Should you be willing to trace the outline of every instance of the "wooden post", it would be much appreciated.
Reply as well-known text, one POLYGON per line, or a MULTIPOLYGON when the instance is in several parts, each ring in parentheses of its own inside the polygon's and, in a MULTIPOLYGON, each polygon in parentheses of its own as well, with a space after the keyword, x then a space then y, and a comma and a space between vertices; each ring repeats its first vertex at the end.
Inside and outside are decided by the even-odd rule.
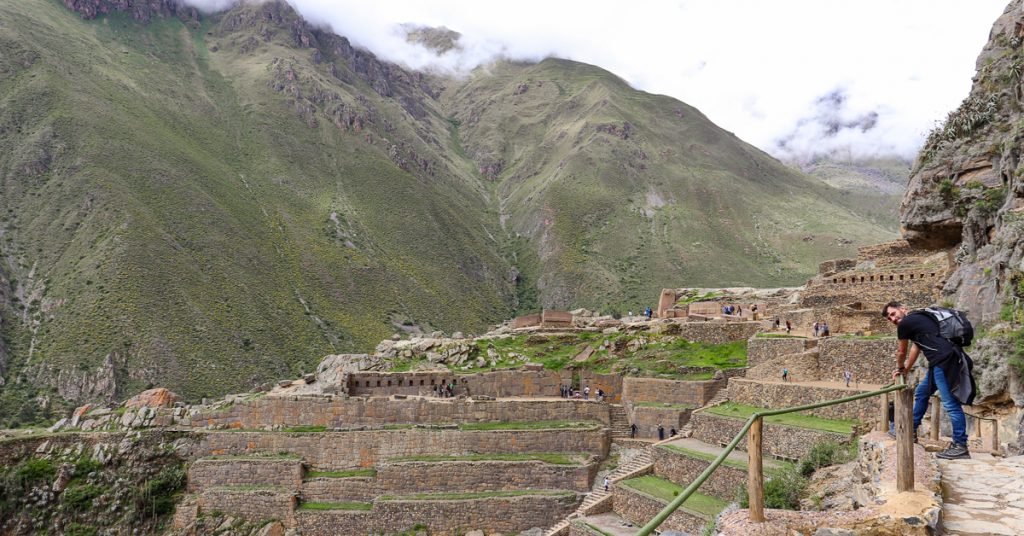
POLYGON ((762 430, 763 418, 757 417, 753 422, 748 434, 748 485, 749 520, 753 522, 760 523, 765 521, 764 510, 763 472, 762 457, 762 430))
POLYGON ((914 454, 913 431, 913 391, 908 388, 894 392, 895 400, 895 416, 897 492, 914 491, 914 454))
POLYGON ((879 410, 880 421, 877 430, 881 432, 887 432, 888 430, 889 417, 888 412, 888 395, 884 393, 878 397, 880 401, 879 410))
POLYGON ((940 431, 940 415, 941 399, 938 397, 931 397, 932 402, 931 409, 931 424, 929 438, 934 441, 939 441, 940 431))

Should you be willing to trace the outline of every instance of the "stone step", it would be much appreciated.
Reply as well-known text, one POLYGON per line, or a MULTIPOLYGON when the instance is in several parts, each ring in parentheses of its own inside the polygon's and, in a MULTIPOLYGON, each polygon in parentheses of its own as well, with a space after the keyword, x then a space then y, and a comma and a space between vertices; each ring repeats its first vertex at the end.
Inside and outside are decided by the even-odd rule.
MULTIPOLYGON (((544 536, 563 536, 569 533, 570 519, 585 515, 588 510, 604 500, 612 500, 611 491, 604 491, 603 480, 595 481, 593 490, 586 496, 575 512, 568 517, 544 532, 544 536)), ((614 484, 619 481, 636 475, 640 473, 650 471, 653 465, 653 456, 651 451, 652 445, 646 445, 627 462, 619 466, 613 471, 607 475, 610 485, 609 490, 613 489, 614 484)))

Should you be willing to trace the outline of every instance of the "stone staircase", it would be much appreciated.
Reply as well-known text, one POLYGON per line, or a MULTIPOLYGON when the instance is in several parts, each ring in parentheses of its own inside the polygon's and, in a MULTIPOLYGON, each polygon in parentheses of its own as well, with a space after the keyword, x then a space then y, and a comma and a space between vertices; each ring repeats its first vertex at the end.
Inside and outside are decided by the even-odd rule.
MULTIPOLYGON (((586 496, 575 512, 544 532, 544 536, 566 536, 569 532, 571 519, 583 516, 597 507, 601 503, 612 499, 611 489, 605 491, 602 480, 597 480, 594 484, 593 490, 586 496)), ((613 486, 616 482, 650 471, 653 467, 654 460, 652 452, 653 444, 641 448, 629 461, 619 466, 606 476, 613 486)))
POLYGON ((617 438, 629 438, 631 429, 626 410, 621 404, 610 404, 610 419, 611 437, 613 440, 617 438))

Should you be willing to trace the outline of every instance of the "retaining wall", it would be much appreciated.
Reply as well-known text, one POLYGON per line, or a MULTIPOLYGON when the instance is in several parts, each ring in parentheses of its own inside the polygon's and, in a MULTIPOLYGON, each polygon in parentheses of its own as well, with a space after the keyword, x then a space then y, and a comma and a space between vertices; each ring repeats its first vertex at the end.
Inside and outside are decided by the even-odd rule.
POLYGON ((301 496, 304 501, 325 502, 371 501, 382 495, 395 495, 416 492, 473 492, 542 489, 564 489, 583 493, 590 491, 597 469, 597 463, 582 465, 557 465, 534 461, 442 461, 438 462, 403 462, 378 464, 376 477, 331 478, 317 477, 302 483, 301 496))
POLYGON ((895 367, 894 355, 898 345, 897 338, 871 339, 829 337, 821 340, 819 344, 820 351, 819 364, 821 371, 828 376, 822 379, 830 381, 843 381, 843 370, 850 370, 855 381, 866 383, 884 385, 892 382, 891 374, 895 367))
POLYGON ((800 353, 815 346, 816 342, 812 339, 796 338, 775 338, 754 336, 748 340, 747 349, 747 361, 748 367, 753 367, 786 355, 800 353))
POLYGON ((753 321, 729 322, 713 322, 692 321, 688 322, 675 322, 679 327, 678 332, 675 328, 663 330, 664 333, 677 334, 690 342, 701 342, 711 344, 717 344, 748 339, 761 329, 761 323, 753 321))
POLYGON ((390 424, 412 424, 417 423, 450 424, 473 422, 551 421, 558 420, 599 422, 606 425, 610 423, 609 406, 591 401, 538 400, 534 401, 446 399, 422 398, 395 400, 380 398, 350 398, 311 396, 307 397, 265 397, 249 402, 240 402, 222 410, 200 412, 194 416, 183 416, 178 419, 178 425, 219 428, 265 429, 304 425, 324 426, 330 429, 341 429, 359 426, 380 426, 390 424))
POLYGON ((623 399, 631 403, 653 402, 690 405, 696 407, 703 406, 721 389, 726 386, 725 380, 689 381, 626 377, 623 381, 623 399))
POLYGON ((294 515, 297 501, 294 493, 274 490, 227 490, 209 489, 200 494, 197 501, 199 514, 215 512, 227 512, 234 516, 253 522, 264 520, 278 520, 287 526, 292 526, 294 522, 294 515))
POLYGON ((188 491, 194 493, 218 486, 242 486, 246 485, 265 486, 270 485, 296 492, 302 487, 303 469, 301 461, 296 459, 280 459, 266 458, 257 460, 235 459, 200 459, 193 462, 188 468, 188 491))
MULTIPOLYGON (((762 436, 763 448, 767 454, 781 458, 795 460, 804 456, 813 445, 825 441, 844 443, 851 439, 850 435, 786 426, 765 423, 762 436)), ((745 420, 719 416, 701 412, 692 414, 692 437, 713 445, 723 446, 729 443, 744 426, 745 420)), ((746 451, 746 440, 740 442, 737 448, 746 451)))
MULTIPOLYGON (((735 378, 729 382, 729 396, 731 401, 741 404, 765 408, 783 408, 827 401, 853 395, 860 392, 852 387, 848 389, 840 387, 834 388, 813 386, 796 383, 761 383, 751 380, 735 378)), ((873 397, 847 403, 830 406, 804 412, 808 414, 829 419, 857 419, 864 423, 871 423, 877 421, 878 401, 873 397)))
POLYGON ((299 511, 295 516, 295 526, 303 536, 335 536, 342 535, 363 536, 370 534, 405 532, 417 525, 425 526, 430 535, 450 536, 461 535, 473 530, 486 528, 489 533, 509 534, 522 532, 531 528, 552 526, 572 512, 579 502, 579 496, 574 494, 559 496, 536 496, 502 497, 456 501, 392 500, 375 502, 371 511, 357 512, 331 511, 299 511))
MULTIPOLYGON (((619 516, 632 522, 639 527, 643 526, 662 510, 669 503, 623 486, 617 485, 613 489, 614 510, 619 516)), ((700 534, 707 522, 707 518, 688 512, 681 507, 665 519, 658 529, 662 532, 669 530, 679 531, 689 534, 700 534)))
POLYGON ((212 432, 204 435, 195 450, 196 456, 225 455, 243 455, 263 452, 296 454, 304 460, 312 470, 337 470, 374 467, 392 458, 442 454, 453 455, 501 453, 568 452, 590 454, 603 458, 607 455, 610 442, 607 429, 584 429, 505 431, 472 431, 417 429, 308 433, 252 432, 212 432))
POLYGON ((665 439, 670 437, 670 430, 673 426, 678 432, 689 421, 690 415, 694 408, 685 409, 673 408, 664 408, 645 406, 634 406, 628 413, 630 422, 637 425, 637 438, 658 438, 657 428, 660 423, 663 427, 665 439))
MULTIPOLYGON (((654 461, 654 473, 658 476, 665 478, 685 487, 695 480, 712 463, 702 459, 690 457, 683 453, 660 446, 652 449, 654 461)), ((717 497, 730 502, 736 499, 738 488, 746 482, 747 474, 745 470, 722 464, 718 467, 701 486, 698 491, 703 494, 717 497)))

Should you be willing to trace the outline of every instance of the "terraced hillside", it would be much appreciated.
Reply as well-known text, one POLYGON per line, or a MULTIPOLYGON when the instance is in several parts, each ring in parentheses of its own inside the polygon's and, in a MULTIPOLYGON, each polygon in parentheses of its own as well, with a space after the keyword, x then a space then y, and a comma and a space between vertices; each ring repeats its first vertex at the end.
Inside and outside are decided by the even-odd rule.
POLYGON ((850 255, 853 245, 889 237, 894 229, 864 223, 858 208, 830 187, 787 168, 714 125, 696 110, 672 99, 638 92, 599 68, 552 58, 534 65, 505 64, 463 80, 443 79, 385 64, 340 37, 307 25, 283 2, 244 5, 207 18, 167 0, 134 5, 130 13, 115 12, 119 3, 66 1, 30 0, 0 4, 0 376, 0 407, 9 424, 32 422, 60 413, 63 401, 117 399, 151 384, 165 385, 191 399, 234 391, 310 371, 324 354, 364 350, 395 331, 474 330, 538 306, 632 308, 662 287, 686 284, 774 284, 802 282, 820 259, 850 255))

